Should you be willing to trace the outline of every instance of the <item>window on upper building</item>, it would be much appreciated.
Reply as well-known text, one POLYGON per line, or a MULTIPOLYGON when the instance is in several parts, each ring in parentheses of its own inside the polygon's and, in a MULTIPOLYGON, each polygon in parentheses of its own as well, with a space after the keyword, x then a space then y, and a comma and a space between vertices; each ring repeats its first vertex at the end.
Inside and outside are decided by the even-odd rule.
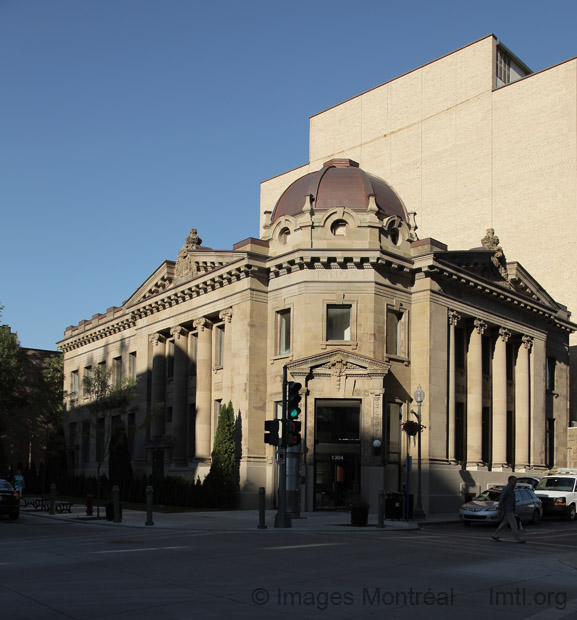
POLYGON ((546 390, 550 393, 555 393, 555 378, 556 362, 555 358, 548 357, 546 367, 546 390))
POLYGON ((82 460, 85 464, 90 461, 90 421, 82 421, 82 460))
POLYGON ((122 368, 122 357, 114 357, 113 360, 113 382, 117 385, 121 380, 123 375, 122 368))
POLYGON ((96 458, 97 462, 101 463, 104 461, 105 453, 105 418, 98 418, 97 422, 96 435, 96 458))
POLYGON ((218 367, 222 367, 224 362, 224 334, 225 330, 224 325, 218 325, 215 329, 215 365, 218 367))
POLYGON ((76 400, 78 398, 79 384, 79 375, 77 370, 71 371, 71 385, 70 387, 71 391, 71 395, 70 395, 72 400, 76 400))
POLYGON ((290 353, 291 347, 291 309, 284 309, 276 312, 276 340, 275 355, 285 355, 290 353))
POLYGON ((406 345, 406 313, 402 311, 393 309, 388 309, 387 313, 386 334, 386 352, 388 355, 403 356, 407 356, 406 345))
POLYGON ((135 380, 137 376, 137 372, 136 363, 137 356, 136 352, 131 352, 129 355, 129 376, 135 380))
POLYGON ((347 341, 351 340, 351 305, 343 305, 329 304, 327 307, 327 319, 326 323, 327 329, 326 337, 327 341, 347 341))
POLYGON ((92 381, 93 375, 93 370, 92 366, 84 366, 83 381, 83 396, 88 399, 88 384, 92 381))
POLYGON ((496 69, 497 73, 497 78, 504 84, 509 84, 511 80, 511 62, 509 57, 502 49, 498 48, 497 51, 497 65, 496 69))

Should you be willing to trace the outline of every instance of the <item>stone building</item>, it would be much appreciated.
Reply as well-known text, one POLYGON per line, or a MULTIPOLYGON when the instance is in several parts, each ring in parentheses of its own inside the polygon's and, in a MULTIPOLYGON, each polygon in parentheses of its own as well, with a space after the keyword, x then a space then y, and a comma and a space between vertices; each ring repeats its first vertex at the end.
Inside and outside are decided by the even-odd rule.
POLYGON ((201 478, 207 472, 220 404, 232 401, 236 413, 241 506, 255 506, 258 487, 264 486, 272 504, 277 483, 276 449, 264 443, 264 421, 280 416, 283 369, 302 386, 302 443, 297 453, 300 506, 304 510, 337 508, 348 504, 355 488, 375 507, 378 490, 399 491, 406 480, 406 456, 417 457, 414 441, 402 432, 402 423, 415 418, 414 393, 420 385, 426 396, 422 408, 423 501, 426 512, 453 511, 466 495, 492 482, 504 482, 508 472, 542 472, 547 465, 565 465, 569 383, 568 362, 569 335, 575 328, 565 307, 556 302, 519 263, 509 261, 491 228, 475 250, 450 250, 443 242, 417 236, 415 218, 391 184, 347 158, 334 158, 283 183, 275 201, 264 200, 261 235, 235 244, 231 252, 205 248, 194 228, 174 261, 166 260, 125 303, 67 329, 59 346, 64 352, 67 387, 75 396, 69 404, 68 445, 76 473, 95 474, 96 438, 86 420, 81 380, 103 363, 118 376, 138 377, 138 411, 127 417, 134 471, 201 478))
MULTIPOLYGON (((417 211, 417 223, 425 235, 444 240, 453 248, 473 248, 487 227, 496 229, 503 245, 555 298, 563 301, 574 314, 577 307, 577 271, 571 257, 577 256, 577 240, 573 232, 577 226, 577 57, 534 73, 493 34, 310 117, 309 163, 262 183, 261 198, 261 231, 280 194, 296 179, 321 167, 322 163, 336 157, 356 160, 362 168, 385 179, 398 191, 410 211, 417 211)), ((577 421, 577 392, 572 399, 572 419, 577 421)), ((572 381, 573 390, 577 384, 577 375, 572 381)))

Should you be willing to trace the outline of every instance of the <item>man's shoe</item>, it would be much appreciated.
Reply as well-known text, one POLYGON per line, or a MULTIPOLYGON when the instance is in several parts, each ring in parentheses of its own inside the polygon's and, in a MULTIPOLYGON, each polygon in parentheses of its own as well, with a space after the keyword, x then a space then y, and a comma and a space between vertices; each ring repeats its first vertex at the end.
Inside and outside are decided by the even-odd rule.
POLYGON ((499 538, 493 535, 490 537, 496 542, 501 542, 499 538))

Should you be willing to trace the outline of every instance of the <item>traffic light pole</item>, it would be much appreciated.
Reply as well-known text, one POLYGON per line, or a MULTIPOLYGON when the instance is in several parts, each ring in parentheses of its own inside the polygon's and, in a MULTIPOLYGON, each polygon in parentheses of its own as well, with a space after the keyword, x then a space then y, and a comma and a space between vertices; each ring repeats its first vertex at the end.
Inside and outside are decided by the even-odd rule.
MULTIPOLYGON (((291 517, 287 514, 286 507, 286 458, 279 463, 278 471, 279 477, 278 502, 278 511, 275 517, 274 528, 288 528, 292 527, 291 517)), ((286 455, 286 447, 285 449, 288 428, 287 419, 287 368, 286 364, 283 368, 282 421, 281 419, 282 435, 282 444, 286 455)))

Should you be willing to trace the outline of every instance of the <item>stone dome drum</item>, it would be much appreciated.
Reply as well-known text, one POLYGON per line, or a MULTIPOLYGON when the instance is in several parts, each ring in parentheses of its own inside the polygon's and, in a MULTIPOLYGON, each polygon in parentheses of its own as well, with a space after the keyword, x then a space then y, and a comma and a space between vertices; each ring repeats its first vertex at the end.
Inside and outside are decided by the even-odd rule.
POLYGON ((315 212, 324 211, 339 207, 343 207, 356 211, 366 211, 370 200, 370 196, 374 196, 378 211, 385 216, 397 216, 407 223, 409 219, 407 211, 401 199, 385 181, 360 169, 358 163, 348 159, 333 159, 324 163, 320 170, 304 175, 295 181, 286 189, 277 202, 271 217, 272 224, 283 216, 295 216, 301 213, 307 196, 312 196, 312 205, 315 212))

